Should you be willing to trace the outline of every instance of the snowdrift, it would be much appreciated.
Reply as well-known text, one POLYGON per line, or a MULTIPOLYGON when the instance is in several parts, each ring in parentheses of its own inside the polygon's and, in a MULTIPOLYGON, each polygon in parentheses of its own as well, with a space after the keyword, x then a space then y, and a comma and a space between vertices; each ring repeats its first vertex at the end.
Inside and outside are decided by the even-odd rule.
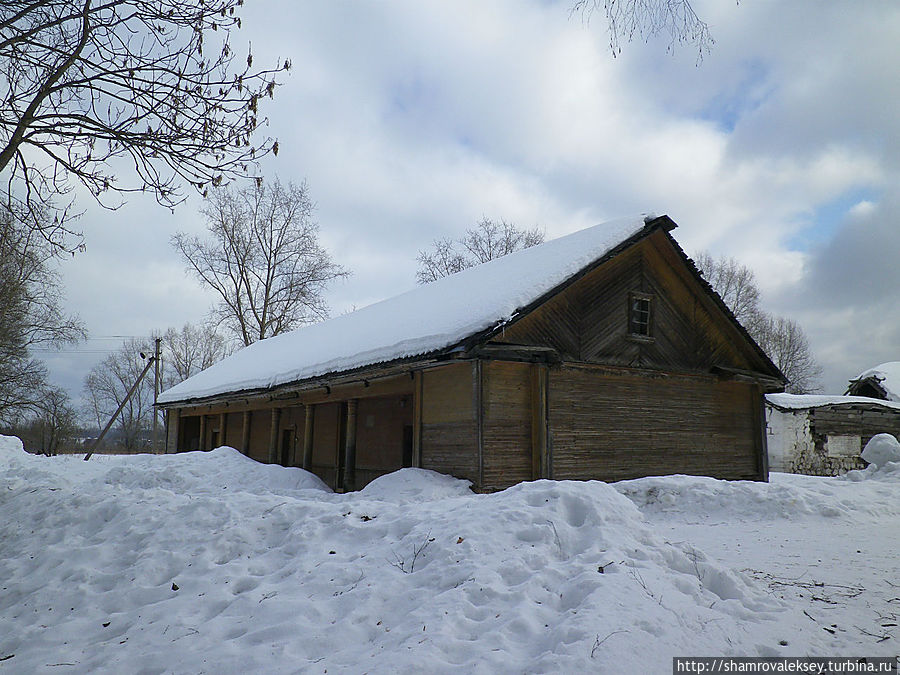
POLYGON ((623 483, 535 481, 489 495, 473 495, 464 481, 418 469, 406 469, 376 480, 359 493, 336 495, 306 471, 257 464, 229 448, 171 456, 38 457, 25 454, 15 442, 0 438, 0 660, 0 665, 19 672, 361 672, 378 673, 669 672, 673 655, 702 654, 765 655, 820 652, 834 642, 795 606, 736 565, 720 562, 670 525, 711 513, 721 522, 738 513, 762 518, 853 519, 869 512, 870 498, 850 499, 848 489, 893 488, 895 482, 825 480, 737 484, 678 476, 623 483))

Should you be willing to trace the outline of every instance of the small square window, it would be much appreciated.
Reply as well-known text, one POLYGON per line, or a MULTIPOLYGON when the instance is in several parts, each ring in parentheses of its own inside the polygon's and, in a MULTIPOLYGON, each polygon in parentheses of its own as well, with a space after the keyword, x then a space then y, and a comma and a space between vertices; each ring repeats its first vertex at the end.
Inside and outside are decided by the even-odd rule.
POLYGON ((652 296, 640 293, 631 293, 629 296, 629 326, 628 330, 629 334, 637 336, 647 337, 651 337, 652 296))

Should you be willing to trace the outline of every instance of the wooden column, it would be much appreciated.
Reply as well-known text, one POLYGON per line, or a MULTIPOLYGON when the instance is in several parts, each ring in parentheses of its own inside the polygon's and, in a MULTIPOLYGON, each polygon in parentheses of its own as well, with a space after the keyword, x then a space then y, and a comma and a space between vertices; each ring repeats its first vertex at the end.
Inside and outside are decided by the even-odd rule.
POLYGON ((757 462, 761 481, 769 482, 769 470, 767 440, 767 430, 764 391, 761 386, 757 384, 753 388, 752 400, 754 425, 756 429, 757 438, 754 446, 757 452, 757 462))
POLYGON ((345 459, 344 464, 343 487, 344 492, 354 491, 355 487, 356 477, 355 478, 356 464, 356 424, 358 399, 351 399, 347 401, 347 408, 345 442, 345 459))
POLYGON ((482 490, 484 483, 484 408, 483 365, 481 359, 476 359, 473 366, 473 405, 475 417, 477 445, 478 471, 478 482, 477 489, 482 490))
POLYGON ((219 446, 226 446, 226 431, 227 413, 224 412, 219 414, 219 446))
POLYGON ((303 443, 303 447, 302 468, 311 472, 313 450, 314 426, 315 404, 304 404, 305 413, 305 417, 303 443))
POLYGON ((532 427, 531 431, 532 445, 532 479, 549 478, 547 418, 547 392, 548 370, 547 366, 542 364, 534 364, 532 368, 531 397, 531 413, 532 427))
POLYGON ((251 413, 249 410, 242 413, 242 435, 240 451, 246 456, 249 456, 250 429, 251 417, 251 413))
POLYGON ((166 412, 165 422, 166 426, 166 436, 165 453, 177 453, 179 449, 180 439, 179 440, 180 428, 180 409, 168 409, 166 412))
POLYGON ((423 372, 419 370, 414 372, 413 413, 413 449, 412 466, 419 468, 422 466, 422 422, 423 400, 423 372))
POLYGON ((273 464, 278 463, 278 451, 279 431, 281 412, 281 408, 273 408, 271 415, 271 424, 269 442, 268 459, 268 463, 273 464))
POLYGON ((199 445, 198 450, 203 451, 206 449, 206 416, 201 414, 200 418, 199 441, 199 445))

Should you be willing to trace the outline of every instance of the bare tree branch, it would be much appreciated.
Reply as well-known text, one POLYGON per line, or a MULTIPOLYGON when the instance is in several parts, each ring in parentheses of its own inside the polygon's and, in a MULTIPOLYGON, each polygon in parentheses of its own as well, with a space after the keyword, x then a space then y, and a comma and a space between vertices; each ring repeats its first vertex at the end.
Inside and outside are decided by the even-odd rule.
POLYGON ((35 230, 23 225, 15 213, 0 206, 0 421, 15 418, 38 406, 43 399, 46 370, 40 362, 32 358, 31 351, 37 347, 56 347, 76 342, 85 337, 84 329, 78 317, 69 315, 63 310, 59 275, 52 263, 59 251, 35 230))
POLYGON ((211 366, 231 353, 232 349, 228 342, 210 326, 195 326, 189 323, 178 330, 170 328, 162 335, 164 373, 163 378, 164 387, 168 388, 211 366))
MULTIPOLYGON (((98 427, 102 427, 122 402, 144 368, 145 362, 141 355, 153 354, 152 340, 137 340, 132 338, 125 341, 119 350, 109 355, 89 372, 85 379, 84 390, 87 400, 88 412, 98 421, 98 427)), ((141 435, 149 428, 153 412, 153 378, 145 378, 121 412, 116 425, 120 433, 120 442, 126 450, 138 449, 141 435)))
POLYGON ((229 188, 213 191, 203 210, 208 222, 209 240, 178 233, 173 237, 172 243, 196 277, 218 295, 219 302, 213 311, 215 321, 245 345, 327 317, 328 311, 323 295, 326 286, 335 279, 348 275, 318 243, 318 227, 313 218, 313 206, 307 194, 306 185, 282 184, 277 179, 269 186, 259 179, 250 187, 234 190, 229 188))
POLYGON ((250 140, 260 123, 259 100, 274 95, 277 73, 290 67, 289 61, 268 69, 253 69, 252 52, 238 58, 228 39, 242 22, 236 12, 244 0, 9 0, 0 5, 0 74, 6 85, 0 116, 0 172, 7 177, 6 196, 32 208, 53 206, 59 197, 67 198, 75 184, 83 184, 100 203, 114 209, 128 192, 149 191, 163 205, 171 208, 183 200, 182 185, 187 183, 201 191, 234 177, 246 175, 255 160, 277 147, 276 141, 267 138, 255 144, 250 140), (132 180, 121 180, 121 159, 130 163, 132 180))
POLYGON ((788 380, 787 391, 796 394, 809 393, 817 390, 822 371, 812 354, 805 334, 797 321, 771 315, 760 308, 760 295, 753 271, 731 258, 713 258, 708 252, 702 252, 693 258, 696 266, 740 322, 788 380))
POLYGON ((433 240, 431 251, 419 251, 417 258, 419 265, 416 276, 419 284, 428 283, 476 265, 543 242, 545 235, 540 229, 522 230, 504 220, 497 222, 483 217, 473 228, 468 229, 464 235, 457 240, 445 239, 433 240))
POLYGON ((698 60, 708 53, 715 42, 710 33, 708 25, 698 17, 689 0, 577 0, 571 10, 571 14, 580 13, 587 22, 595 12, 602 10, 607 22, 610 40, 609 47, 614 57, 620 53, 622 42, 631 42, 636 36, 646 41, 661 34, 667 35, 669 39, 668 51, 672 51, 677 44, 694 44, 698 50, 698 60))

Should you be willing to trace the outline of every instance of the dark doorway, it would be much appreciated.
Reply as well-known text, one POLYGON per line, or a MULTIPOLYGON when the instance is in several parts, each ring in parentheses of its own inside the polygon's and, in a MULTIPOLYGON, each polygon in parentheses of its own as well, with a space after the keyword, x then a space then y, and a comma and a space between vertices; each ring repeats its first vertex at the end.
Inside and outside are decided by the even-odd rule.
POLYGON ((413 451, 413 429, 412 425, 404 425, 403 429, 402 444, 402 467, 405 468, 412 467, 413 451))
POLYGON ((183 417, 179 419, 179 435, 177 451, 180 452, 195 451, 199 449, 200 443, 200 418, 195 416, 193 417, 183 417))
POLYGON ((293 429, 286 429, 282 431, 282 439, 280 452, 279 463, 282 466, 287 467, 291 465, 292 452, 293 448, 294 433, 293 429))

